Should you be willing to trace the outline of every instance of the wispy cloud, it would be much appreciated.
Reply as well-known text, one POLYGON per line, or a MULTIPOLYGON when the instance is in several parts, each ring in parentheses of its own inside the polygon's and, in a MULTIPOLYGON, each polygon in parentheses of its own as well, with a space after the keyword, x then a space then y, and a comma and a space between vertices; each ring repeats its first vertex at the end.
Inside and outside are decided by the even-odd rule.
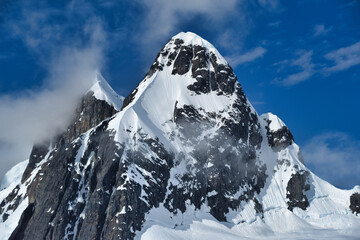
POLYGON ((306 80, 312 76, 315 72, 314 67, 316 66, 312 63, 312 59, 313 51, 303 51, 298 51, 297 55, 299 55, 298 58, 282 61, 281 64, 279 62, 278 64, 282 65, 281 69, 283 69, 287 66, 300 68, 301 70, 286 77, 282 79, 277 78, 273 81, 280 85, 287 86, 291 86, 297 84, 306 80))
POLYGON ((307 51, 304 50, 297 52, 298 58, 291 59, 287 59, 274 64, 274 66, 279 66, 277 73, 279 74, 283 72, 291 70, 295 68, 299 68, 302 70, 295 73, 290 74, 285 77, 281 78, 279 77, 275 78, 273 82, 279 85, 284 86, 292 86, 302 82, 308 79, 317 73, 322 75, 327 76, 336 72, 343 71, 360 64, 360 41, 352 45, 334 50, 331 51, 324 55, 323 58, 333 62, 333 64, 314 62, 312 58, 313 54, 313 50, 307 51))
POLYGON ((104 60, 104 52, 107 45, 107 35, 104 30, 102 21, 89 11, 80 18, 77 11, 86 9, 87 5, 77 9, 73 7, 74 1, 65 6, 64 10, 69 18, 64 17, 60 25, 53 22, 54 18, 58 17, 58 10, 51 9, 46 6, 31 5, 24 7, 20 14, 9 20, 8 29, 11 36, 22 40, 24 44, 39 62, 42 67, 46 70, 47 74, 41 87, 37 89, 30 89, 11 95, 0 95, 0 149, 1 153, 0 160, 1 165, 0 176, 11 166, 20 161, 28 158, 29 151, 33 143, 44 141, 65 129, 71 118, 80 97, 94 83, 96 70, 101 70, 104 60), (74 15, 80 24, 78 29, 73 29, 74 15))
POLYGON ((326 35, 328 33, 332 30, 332 27, 325 28, 325 25, 321 24, 317 25, 315 25, 314 30, 314 36, 317 37, 322 35, 326 35))
POLYGON ((355 187, 350 183, 356 182, 360 183, 360 177, 359 173, 360 169, 360 141, 353 139, 347 134, 339 132, 334 133, 327 133, 316 136, 309 141, 302 149, 305 161, 306 164, 318 175, 338 187, 347 188, 355 187))
POLYGON ((255 25, 251 16, 254 11, 258 14, 278 9, 280 5, 279 0, 264 0, 252 1, 230 0, 225 3, 214 0, 184 0, 180 2, 176 1, 156 0, 152 1, 138 0, 145 8, 145 16, 138 31, 135 35, 136 39, 141 41, 147 48, 157 42, 163 42, 163 38, 168 38, 182 30, 182 26, 188 22, 197 19, 201 22, 204 21, 207 23, 202 25, 204 30, 215 32, 218 37, 214 42, 226 49, 241 49, 243 45, 244 40, 251 30, 255 25), (236 31, 233 30, 235 24, 236 26, 236 31), (229 22, 229 19, 237 20, 229 22))
POLYGON ((271 22, 267 24, 270 28, 271 27, 276 28, 280 26, 281 22, 282 21, 274 21, 276 22, 271 22))
POLYGON ((220 24, 226 16, 230 14, 236 14, 238 9, 237 4, 240 2, 236 0, 229 0, 225 4, 216 0, 201 0, 195 1, 191 0, 175 1, 153 0, 155 1, 138 0, 146 7, 146 15, 143 21, 139 34, 142 34, 140 39, 138 34, 136 37, 145 43, 152 43, 158 41, 163 41, 164 38, 167 38, 177 32, 180 24, 184 21, 188 21, 195 17, 205 17, 211 24, 220 24))
POLYGON ((264 56, 264 54, 268 51, 264 48, 262 47, 258 47, 256 48, 251 50, 243 54, 235 55, 234 55, 227 57, 226 58, 233 67, 235 67, 241 64, 248 63, 246 62, 251 62, 255 60, 264 56))
POLYGON ((360 41, 356 43, 347 47, 344 47, 330 52, 325 55, 325 58, 335 63, 334 65, 329 67, 325 67, 322 71, 324 73, 331 73, 345 70, 353 66, 358 65, 360 64, 360 41))

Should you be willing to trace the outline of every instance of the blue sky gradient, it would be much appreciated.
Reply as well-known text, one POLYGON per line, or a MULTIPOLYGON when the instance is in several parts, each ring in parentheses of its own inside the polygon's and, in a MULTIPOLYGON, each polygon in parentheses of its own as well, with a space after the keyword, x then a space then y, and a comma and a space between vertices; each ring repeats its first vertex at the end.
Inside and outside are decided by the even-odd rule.
MULTIPOLYGON (((4 170, 27 157, 32 142, 39 140, 28 128, 33 128, 33 122, 41 122, 44 126, 53 121, 48 107, 37 107, 45 98, 37 97, 50 93, 60 96, 55 103, 74 86, 85 86, 87 82, 79 80, 88 69, 99 69, 117 93, 125 96, 130 93, 142 79, 159 51, 169 38, 181 31, 191 31, 210 41, 230 63, 251 102, 259 113, 271 112, 279 116, 291 130, 297 143, 303 148, 306 164, 318 175, 338 187, 349 188, 360 184, 360 106, 360 2, 355 0, 343 1, 308 0, 290 1, 271 0, 245 1, 187 0, 177 1, 153 0, 116 1, 108 0, 87 2, 80 0, 66 1, 46 1, 29 3, 29 1, 0 1, 0 112, 0 125, 0 152, 4 170), (22 117, 13 112, 28 109, 22 117), (15 118, 20 118, 22 122, 16 122, 15 118)), ((80 94, 82 87, 78 87, 79 92, 73 91, 73 95, 80 94)))

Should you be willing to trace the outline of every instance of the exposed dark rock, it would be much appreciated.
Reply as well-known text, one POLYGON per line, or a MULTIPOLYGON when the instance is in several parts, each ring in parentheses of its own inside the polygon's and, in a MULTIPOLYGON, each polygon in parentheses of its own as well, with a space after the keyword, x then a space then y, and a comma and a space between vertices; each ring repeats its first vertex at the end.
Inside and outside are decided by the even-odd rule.
POLYGON ((298 207, 304 210, 309 206, 309 203, 306 195, 305 194, 306 191, 310 190, 310 185, 308 181, 309 172, 305 171, 302 171, 292 175, 288 183, 286 188, 287 192, 286 197, 288 199, 287 204, 288 204, 288 208, 291 212, 296 207, 298 207))
POLYGON ((350 207, 351 211, 357 215, 358 214, 360 214, 360 193, 353 193, 350 197, 350 204, 349 209, 350 207))
POLYGON ((257 198, 255 198, 253 199, 254 203, 254 208, 257 214, 260 214, 263 219, 264 217, 264 213, 262 204, 259 202, 257 198))
POLYGON ((194 53, 194 58, 192 62, 192 76, 197 79, 193 84, 188 86, 188 89, 193 91, 198 94, 204 93, 205 94, 211 91, 217 91, 218 95, 228 94, 232 94, 235 90, 235 83, 238 81, 233 71, 229 65, 225 65, 218 63, 217 58, 212 52, 210 56, 210 53, 204 47, 195 45, 193 48, 194 53), (210 70, 211 65, 214 71, 210 70))
POLYGON ((194 58, 192 62, 192 71, 193 77, 196 77, 195 71, 200 70, 203 68, 208 68, 209 58, 209 54, 207 49, 201 46, 197 45, 195 45, 194 47, 193 45, 194 58))
POLYGON ((22 183, 24 183, 38 163, 43 159, 48 152, 50 147, 60 146, 71 142, 82 134, 98 124, 105 119, 111 117, 117 112, 113 106, 111 106, 105 101, 97 99, 93 96, 93 92, 89 92, 81 99, 80 103, 76 109, 73 119, 71 123, 66 131, 60 134, 52 140, 42 144, 35 144, 33 148, 29 159, 29 163, 22 177, 22 183))
POLYGON ((32 149, 29 159, 29 162, 26 168, 22 177, 22 184, 28 178, 33 170, 36 166, 36 164, 40 162, 45 156, 48 153, 50 145, 50 144, 49 140, 48 142, 41 144, 35 144, 32 149))
POLYGON ((24 230, 26 227, 28 222, 32 215, 34 209, 34 205, 30 203, 24 211, 19 221, 19 223, 9 238, 9 240, 12 240, 25 239, 24 236, 24 230))
POLYGON ((272 131, 268 128, 270 127, 266 127, 267 131, 268 142, 271 147, 275 150, 280 150, 285 148, 290 145, 294 142, 294 140, 293 136, 290 131, 286 126, 281 127, 283 128, 276 130, 278 131, 272 131))
POLYGON ((232 94, 235 90, 235 83, 237 83, 238 82, 236 77, 232 69, 229 65, 224 65, 217 62, 217 58, 213 52, 210 57, 211 63, 213 67, 215 70, 215 78, 212 78, 211 81, 212 91, 218 91, 219 96, 220 95, 225 94, 232 94))
POLYGON ((193 55, 193 50, 191 46, 182 46, 180 49, 180 51, 174 63, 172 74, 177 74, 182 75, 188 72, 189 70, 189 69, 193 55))
POLYGON ((77 138, 83 133, 96 126, 105 119, 110 117, 114 115, 118 111, 114 107, 110 105, 105 101, 97 99, 93 96, 93 92, 90 92, 81 99, 81 104, 77 107, 73 123, 69 127, 67 131, 59 137, 60 144, 73 142, 72 141, 77 138))
POLYGON ((195 45, 193 48, 194 54, 194 58, 192 62, 192 76, 197 80, 193 84, 188 86, 188 89, 193 91, 198 94, 202 93, 206 93, 210 92, 211 89, 210 84, 211 84, 210 80, 211 78, 215 78, 215 73, 210 71, 208 67, 209 63, 209 55, 207 49, 201 46, 195 45))
POLYGON ((122 110, 127 106, 134 100, 135 96, 138 91, 138 89, 139 85, 124 99, 122 107, 121 111, 122 110))
POLYGON ((9 214, 5 212, 11 212, 17 208, 20 203, 20 197, 17 195, 20 188, 18 184, 11 192, 0 204, 0 215, 3 214, 2 219, 4 221, 6 221, 9 215, 9 214))
POLYGON ((174 51, 169 54, 167 64, 165 65, 170 66, 172 64, 178 54, 181 47, 181 45, 185 42, 181 39, 172 39, 168 42, 173 42, 175 46, 174 49, 174 51))

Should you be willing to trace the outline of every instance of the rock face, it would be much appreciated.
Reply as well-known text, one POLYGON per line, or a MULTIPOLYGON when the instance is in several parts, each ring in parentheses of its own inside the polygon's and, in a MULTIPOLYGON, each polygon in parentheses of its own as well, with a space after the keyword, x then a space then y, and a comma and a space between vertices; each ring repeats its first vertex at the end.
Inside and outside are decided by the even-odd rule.
POLYGON ((350 206, 349 206, 353 213, 359 214, 360 212, 360 193, 355 193, 350 196, 350 206))
POLYGON ((291 212, 295 207, 298 207, 304 210, 309 206, 309 203, 306 195, 305 194, 306 191, 310 190, 310 185, 308 181, 309 172, 305 171, 304 172, 298 173, 292 175, 290 180, 287 185, 287 193, 286 197, 289 199, 287 203, 288 203, 288 208, 291 212))
MULTIPOLYGON (((124 101, 122 108, 111 100, 112 91, 90 91, 84 96, 77 109, 73 122, 65 132, 49 142, 34 146, 21 182, 9 192, 0 204, 2 221, 6 223, 14 210, 19 213, 18 224, 9 234, 10 239, 135 239, 154 223, 161 223, 174 229, 189 224, 193 220, 183 216, 195 216, 199 213, 220 222, 240 224, 266 218, 267 214, 277 208, 291 213, 306 210, 326 193, 315 192, 320 188, 319 181, 303 164, 299 147, 295 144, 291 132, 280 119, 269 113, 259 117, 247 99, 231 67, 210 43, 191 33, 180 33, 168 41, 159 53, 146 76, 124 101)), ((357 213, 358 198, 353 195, 350 209, 357 213)))
POLYGON ((113 106, 109 105, 106 101, 97 99, 93 96, 94 92, 90 90, 81 100, 79 105, 76 109, 74 118, 66 131, 58 136, 51 140, 46 143, 39 144, 35 144, 31 152, 28 165, 23 175, 22 179, 22 183, 28 178, 35 167, 35 165, 41 161, 52 147, 59 147, 63 145, 67 144, 71 142, 85 132, 99 124, 101 121, 114 115, 117 111, 113 106))

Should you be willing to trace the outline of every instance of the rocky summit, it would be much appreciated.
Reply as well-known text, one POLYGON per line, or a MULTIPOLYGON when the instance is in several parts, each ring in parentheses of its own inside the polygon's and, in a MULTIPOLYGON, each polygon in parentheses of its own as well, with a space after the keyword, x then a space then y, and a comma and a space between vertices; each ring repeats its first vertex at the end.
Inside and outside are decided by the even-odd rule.
POLYGON ((161 49, 145 77, 125 99, 117 95, 100 75, 96 76, 93 87, 84 95, 77 108, 72 122, 64 132, 46 142, 34 145, 29 159, 13 168, 6 176, 9 183, 0 193, 0 239, 211 239, 215 237, 219 239, 260 238, 283 236, 294 233, 301 233, 304 237, 322 233, 353 236, 360 226, 360 190, 358 186, 350 190, 340 190, 314 175, 305 165, 300 150, 287 126, 276 116, 270 113, 259 116, 248 100, 230 65, 210 43, 193 33, 178 33, 161 49))

